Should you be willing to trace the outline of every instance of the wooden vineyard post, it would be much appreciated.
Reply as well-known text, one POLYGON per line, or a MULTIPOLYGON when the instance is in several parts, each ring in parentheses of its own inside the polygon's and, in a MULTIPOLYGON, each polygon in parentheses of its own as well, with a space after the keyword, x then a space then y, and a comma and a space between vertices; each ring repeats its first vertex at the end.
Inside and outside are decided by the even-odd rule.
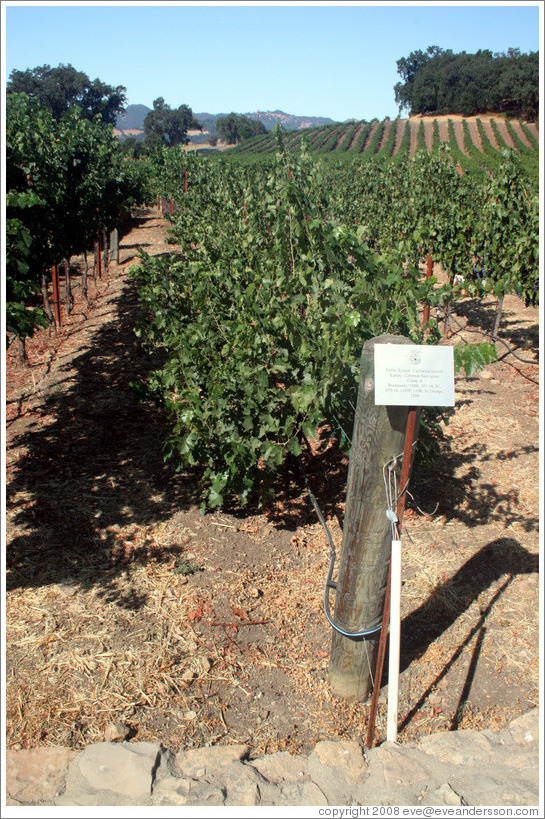
POLYGON ((349 465, 345 516, 338 574, 334 621, 345 631, 352 632, 376 630, 367 637, 348 637, 333 629, 329 673, 329 681, 334 695, 364 701, 370 694, 372 683, 372 670, 378 645, 386 592, 392 540, 392 525, 386 513, 388 507, 383 471, 386 463, 403 453, 409 407, 375 405, 374 384, 374 344, 412 344, 411 340, 399 335, 384 335, 367 341, 362 350, 359 387, 349 465))
POLYGON ((119 265, 119 232, 117 227, 110 234, 110 250, 109 259, 119 265))

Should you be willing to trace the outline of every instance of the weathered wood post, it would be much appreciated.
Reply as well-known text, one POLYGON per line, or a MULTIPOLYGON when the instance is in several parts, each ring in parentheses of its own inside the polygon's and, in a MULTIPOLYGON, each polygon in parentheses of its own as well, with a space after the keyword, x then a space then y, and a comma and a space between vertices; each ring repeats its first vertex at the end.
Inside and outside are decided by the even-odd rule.
POLYGON ((347 637, 333 630, 329 674, 330 685, 334 694, 351 699, 364 700, 368 698, 372 684, 371 673, 378 644, 391 554, 392 525, 386 514, 388 508, 383 469, 384 465, 403 452, 408 412, 407 406, 376 406, 374 392, 374 344, 411 344, 411 340, 399 335, 384 335, 364 342, 361 359, 359 387, 349 464, 346 506, 337 584, 334 620, 343 630, 351 632, 377 630, 367 637, 347 637))
POLYGON ((119 264, 119 233, 118 228, 114 228, 114 229, 110 234, 110 249, 109 260, 119 264))

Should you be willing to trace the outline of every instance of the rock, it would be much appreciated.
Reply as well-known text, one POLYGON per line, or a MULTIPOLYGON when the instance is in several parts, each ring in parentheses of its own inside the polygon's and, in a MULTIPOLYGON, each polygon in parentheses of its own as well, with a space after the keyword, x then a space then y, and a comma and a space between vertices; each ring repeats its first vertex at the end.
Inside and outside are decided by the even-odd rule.
POLYGON ((105 728, 104 737, 106 742, 110 742, 123 741, 127 739, 131 731, 131 729, 126 724, 119 722, 111 723, 105 728))
POLYGON ((424 804, 430 806, 461 806, 466 804, 464 799, 446 782, 428 796, 424 804))
POLYGON ((233 762, 243 760, 247 755, 250 748, 246 745, 238 745, 218 746, 194 749, 178 754, 176 758, 176 768, 181 776, 189 778, 199 778, 204 776, 207 771, 229 766, 233 762))
POLYGON ((196 676, 196 672, 190 668, 183 670, 183 672, 180 678, 182 682, 189 683, 193 681, 193 680, 196 676))
POLYGON ((251 766, 259 772, 266 780, 278 786, 280 794, 275 804, 279 805, 300 806, 327 806, 329 802, 316 783, 310 781, 308 761, 307 756, 293 756, 287 752, 277 752, 252 761, 251 766))
POLYGON ((492 804, 516 806, 530 806, 539 804, 537 790, 533 790, 526 788, 522 788, 518 785, 515 789, 509 790, 509 789, 503 791, 499 785, 500 801, 496 801, 491 803, 492 804))
POLYGON ((355 793, 363 783, 367 766, 361 748, 357 743, 350 741, 333 742, 329 741, 320 741, 308 757, 308 769, 311 780, 316 784, 327 799, 330 805, 354 804, 355 793))
POLYGON ((207 783, 194 780, 169 777, 160 781, 154 786, 150 804, 155 806, 178 805, 176 806, 198 805, 204 807, 225 805, 225 795, 222 790, 207 783))
POLYGON ((293 756, 285 751, 248 761, 248 745, 233 745, 197 748, 174 755, 157 743, 104 742, 92 745, 79 753, 67 748, 41 748, 6 752, 6 804, 12 806, 44 805, 65 806, 244 806, 248 807, 353 805, 458 807, 463 806, 533 806, 539 804, 538 712, 536 708, 500 730, 444 732, 405 744, 386 742, 364 754, 356 742, 319 742, 308 756, 293 756))
POLYGON ((34 804, 52 799, 64 790, 66 776, 69 764, 77 756, 77 752, 67 747, 40 747, 35 749, 11 750, 6 751, 6 791, 17 803, 34 804))
POLYGON ((243 745, 195 749, 180 755, 173 769, 173 775, 169 778, 162 778, 154 788, 153 804, 170 804, 185 805, 202 804, 204 799, 209 804, 223 804, 230 806, 277 805, 282 794, 277 786, 266 779, 252 766, 241 761, 247 755, 248 747, 243 745), (197 784, 206 786, 204 791, 199 791, 197 784))
POLYGON ((330 804, 324 794, 314 782, 310 781, 305 781, 299 784, 289 783, 281 787, 282 798, 278 803, 279 805, 300 806, 327 806, 330 804))
POLYGON ((256 770, 251 766, 238 762, 234 762, 226 768, 218 768, 214 775, 217 784, 224 788, 226 793, 225 806, 255 806, 259 805, 270 806, 277 804, 280 796, 280 792, 277 786, 269 782, 256 770))
POLYGON ((422 785, 430 780, 430 768, 422 760, 422 754, 416 754, 414 747, 402 746, 392 742, 387 742, 377 748, 373 749, 369 752, 369 774, 374 773, 377 766, 381 768, 385 788, 394 788, 397 784, 422 785))
POLYGON ((76 593, 76 587, 71 585, 65 584, 56 584, 55 589, 65 596, 70 597, 74 596, 76 593))
POLYGON ((477 763, 490 756, 493 747, 490 739, 477 731, 464 730, 462 731, 447 731, 423 737, 420 741, 419 746, 421 750, 446 763, 465 764, 477 763))
POLYGON ((519 745, 526 745, 533 743, 537 744, 539 736, 539 720, 538 709, 536 708, 512 720, 508 727, 508 729, 515 743, 519 745))
POLYGON ((123 742, 122 744, 112 743, 98 743, 87 746, 73 763, 67 777, 67 792, 71 784, 72 772, 75 779, 82 778, 86 791, 108 791, 140 801, 150 797, 153 777, 156 769, 160 765, 161 754, 160 745, 152 743, 134 743, 123 742))
POLYGON ((300 783, 308 778, 308 764, 307 757, 303 756, 293 756, 287 752, 277 752, 252 761, 251 764, 264 778, 276 784, 280 784, 287 782, 300 783))

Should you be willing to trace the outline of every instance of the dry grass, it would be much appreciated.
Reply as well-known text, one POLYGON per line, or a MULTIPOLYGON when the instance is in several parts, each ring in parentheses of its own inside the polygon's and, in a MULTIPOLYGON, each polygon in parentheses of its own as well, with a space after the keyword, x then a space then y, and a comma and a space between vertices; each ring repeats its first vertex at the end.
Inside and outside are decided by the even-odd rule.
MULTIPOLYGON (((34 387, 31 374, 12 385, 21 397, 8 430, 8 474, 6 639, 7 651, 6 746, 66 745, 78 748, 105 738, 109 724, 121 720, 138 740, 162 741, 174 749, 229 742, 248 742, 254 755, 286 749, 296 753, 322 738, 365 738, 369 704, 344 702, 332 696, 327 679, 330 631, 323 613, 323 583, 327 569, 328 543, 301 487, 280 492, 278 502, 265 513, 199 515, 189 491, 193 476, 173 473, 161 463, 160 420, 126 398, 127 359, 115 370, 116 355, 130 343, 118 328, 118 310, 127 304, 122 268, 83 320, 60 340, 52 358, 45 347, 35 352, 34 387), (83 369, 82 350, 90 348, 89 369, 83 369)), ((488 368, 491 377, 460 380, 457 409, 446 431, 444 459, 432 477, 412 486, 418 506, 431 510, 439 500, 438 513, 428 517, 408 508, 403 550, 403 618, 406 642, 400 691, 401 740, 429 731, 457 727, 499 727, 537 700, 539 669, 537 554, 537 386, 505 363, 488 368), (476 665, 468 696, 463 694, 476 665)), ((339 549, 347 463, 318 441, 311 478, 339 549)), ((534 314, 507 300, 505 327, 517 337, 536 320, 534 314)), ((384 737, 384 704, 380 703, 377 738, 384 737)), ((471 312, 459 321, 475 320, 471 312)))

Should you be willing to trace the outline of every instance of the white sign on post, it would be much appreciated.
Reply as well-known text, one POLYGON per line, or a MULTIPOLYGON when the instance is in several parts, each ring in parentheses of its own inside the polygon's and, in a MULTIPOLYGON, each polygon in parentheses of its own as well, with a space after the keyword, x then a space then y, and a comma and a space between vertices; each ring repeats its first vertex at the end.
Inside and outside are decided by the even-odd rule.
POLYGON ((447 346, 389 344, 375 344, 374 349, 375 389, 375 404, 391 406, 454 406, 454 362, 453 347, 447 346))

